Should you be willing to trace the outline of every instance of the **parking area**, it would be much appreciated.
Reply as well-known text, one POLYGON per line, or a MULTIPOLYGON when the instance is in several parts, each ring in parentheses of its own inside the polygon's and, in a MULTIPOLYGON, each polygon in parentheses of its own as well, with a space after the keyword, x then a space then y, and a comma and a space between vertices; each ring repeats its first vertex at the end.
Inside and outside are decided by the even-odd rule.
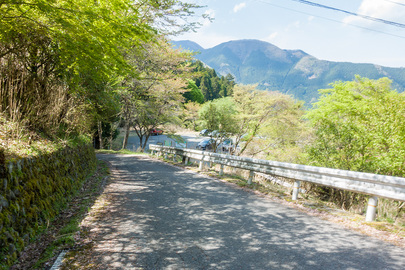
MULTIPOLYGON (((212 146, 203 147, 199 147, 198 144, 203 141, 209 141, 211 137, 202 135, 198 132, 193 132, 182 132, 174 136, 170 134, 166 134, 150 136, 148 140, 148 144, 154 144, 171 146, 180 147, 185 147, 191 149, 197 149, 207 151, 212 151, 212 146), (178 143, 173 137, 180 137, 187 143, 178 143)), ((128 140, 128 144, 127 149, 135 151, 139 148, 140 144, 139 139, 135 132, 131 132, 128 140)), ((228 152, 228 148, 230 147, 229 141, 225 141, 218 146, 217 152, 228 152)), ((147 146, 146 151, 150 148, 147 146)))
MULTIPOLYGON (((181 136, 186 142, 187 148, 191 148, 195 149, 197 145, 204 137, 202 137, 196 132, 187 132, 189 133, 184 133, 176 134, 176 136, 181 136)), ((150 136, 148 140, 148 145, 150 144, 154 144, 171 145, 176 146, 176 140, 172 138, 172 136, 164 133, 161 135, 150 136)), ((127 149, 135 151, 140 145, 139 137, 137 136, 135 132, 131 132, 128 140, 128 144, 127 149)), ((148 151, 148 146, 147 149, 148 151)))

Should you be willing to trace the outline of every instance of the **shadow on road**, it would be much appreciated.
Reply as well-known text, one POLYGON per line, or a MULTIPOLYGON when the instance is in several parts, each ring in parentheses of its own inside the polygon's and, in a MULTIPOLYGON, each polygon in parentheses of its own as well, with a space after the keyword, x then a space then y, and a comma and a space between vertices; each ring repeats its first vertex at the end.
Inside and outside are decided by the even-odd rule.
POLYGON ((101 155, 101 159, 109 161, 113 167, 113 181, 105 191, 112 198, 107 215, 95 224, 93 228, 102 232, 93 249, 93 255, 104 269, 404 269, 405 260, 401 249, 368 237, 349 232, 338 226, 304 214, 256 195, 213 179, 180 169, 146 157, 114 155, 101 155))

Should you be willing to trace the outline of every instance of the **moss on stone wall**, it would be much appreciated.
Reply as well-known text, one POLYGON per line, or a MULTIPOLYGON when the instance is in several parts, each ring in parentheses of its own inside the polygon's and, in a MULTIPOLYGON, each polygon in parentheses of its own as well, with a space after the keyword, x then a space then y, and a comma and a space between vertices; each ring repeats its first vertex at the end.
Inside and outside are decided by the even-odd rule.
POLYGON ((33 158, 26 158, 15 161, 0 164, 0 209, 0 269, 5 269, 17 259, 19 253, 30 240, 34 239, 36 235, 48 226, 49 221, 53 219, 66 204, 71 197, 79 190, 89 173, 93 172, 96 166, 96 160, 94 149, 90 146, 81 146, 74 149, 68 148, 52 153, 33 158))

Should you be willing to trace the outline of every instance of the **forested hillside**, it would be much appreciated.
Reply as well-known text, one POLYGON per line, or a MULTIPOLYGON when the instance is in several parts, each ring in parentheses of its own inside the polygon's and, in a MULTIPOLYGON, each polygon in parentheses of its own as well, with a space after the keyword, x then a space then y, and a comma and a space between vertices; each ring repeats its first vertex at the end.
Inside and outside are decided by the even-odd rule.
POLYGON ((232 95, 234 86, 235 84, 233 75, 227 74, 224 76, 218 76, 215 70, 206 66, 200 61, 194 61, 191 66, 193 73, 192 77, 196 85, 201 91, 204 96, 204 101, 212 100, 232 95))
POLYGON ((382 77, 387 77, 392 80, 392 86, 400 92, 404 91, 405 87, 405 68, 392 68, 369 64, 362 64, 335 62, 320 60, 299 50, 283 50, 269 43, 256 40, 240 40, 234 41, 226 42, 209 49, 203 49, 197 44, 187 41, 171 41, 177 47, 181 47, 185 49, 200 52, 195 57, 214 69, 221 75, 225 76, 230 73, 235 79, 235 83, 248 84, 258 84, 259 88, 291 94, 298 99, 303 100, 307 103, 311 103, 315 101, 319 98, 318 89, 328 88, 330 83, 337 81, 345 81, 352 80, 358 75, 372 79, 378 79, 382 77))

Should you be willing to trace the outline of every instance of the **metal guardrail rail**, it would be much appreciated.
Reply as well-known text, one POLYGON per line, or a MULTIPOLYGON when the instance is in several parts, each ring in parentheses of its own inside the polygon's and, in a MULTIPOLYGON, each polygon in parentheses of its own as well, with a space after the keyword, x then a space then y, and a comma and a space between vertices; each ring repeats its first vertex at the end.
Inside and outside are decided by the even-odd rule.
POLYGON ((298 192, 300 185, 300 181, 303 181, 364 194, 371 195, 366 216, 366 221, 371 221, 375 219, 377 202, 379 197, 402 201, 405 201, 405 178, 374 174, 327 168, 295 164, 228 155, 190 149, 153 145, 148 145, 153 155, 155 151, 161 154, 172 154, 178 156, 182 156, 184 161, 188 163, 189 159, 193 159, 200 162, 200 169, 203 169, 204 162, 211 162, 221 165, 220 175, 223 173, 223 166, 227 166, 249 170, 250 171, 248 183, 252 183, 254 172, 258 172, 287 178, 295 180, 293 192, 293 200, 298 199, 298 192))

